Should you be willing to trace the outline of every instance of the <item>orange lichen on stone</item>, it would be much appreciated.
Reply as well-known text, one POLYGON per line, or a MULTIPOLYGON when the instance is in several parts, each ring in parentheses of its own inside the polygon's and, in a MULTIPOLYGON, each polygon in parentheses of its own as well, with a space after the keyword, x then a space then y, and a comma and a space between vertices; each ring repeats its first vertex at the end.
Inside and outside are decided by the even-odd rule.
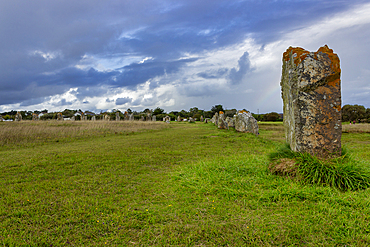
POLYGON ((335 79, 337 80, 328 81, 328 85, 335 87, 338 87, 339 86, 341 81, 339 80, 341 79, 335 79))
POLYGON ((294 54, 296 54, 296 56, 293 56, 293 60, 296 65, 297 65, 303 61, 307 56, 309 53, 308 51, 302 48, 298 47, 289 47, 283 54, 283 58, 285 61, 289 61, 290 57, 290 52, 292 52, 292 56, 294 54))
POLYGON ((238 113, 250 113, 247 111, 243 110, 239 110, 238 113))
POLYGON ((317 52, 315 52, 315 55, 320 52, 324 53, 328 55, 330 60, 331 60, 331 69, 335 72, 341 72, 340 65, 340 60, 337 54, 334 53, 332 49, 331 49, 326 45, 325 44, 322 48, 321 46, 317 52))
POLYGON ((341 106, 340 105, 332 107, 335 109, 337 109, 338 112, 342 111, 341 110, 341 106))
POLYGON ((225 113, 222 111, 219 112, 220 115, 225 113))

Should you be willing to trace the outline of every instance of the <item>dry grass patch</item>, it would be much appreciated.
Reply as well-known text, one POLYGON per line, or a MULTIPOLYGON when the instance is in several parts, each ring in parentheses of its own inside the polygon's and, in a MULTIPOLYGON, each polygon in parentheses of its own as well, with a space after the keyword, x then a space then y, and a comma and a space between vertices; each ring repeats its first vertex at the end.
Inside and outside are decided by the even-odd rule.
POLYGON ((348 125, 350 124, 342 125, 342 132, 349 133, 370 133, 370 124, 366 123, 362 123, 360 124, 354 124, 348 125))
POLYGON ((0 122, 0 147, 9 146, 16 146, 29 144, 42 143, 53 141, 61 141, 71 139, 76 139, 94 136, 103 136, 111 134, 126 134, 138 132, 146 130, 154 130, 166 128, 170 126, 162 122, 125 121, 115 122, 117 121, 39 121, 35 122, 31 121, 24 121, 20 122, 0 122))
POLYGON ((279 160, 274 160, 269 166, 269 170, 270 170, 272 174, 291 177, 296 177, 299 165, 294 159, 284 158, 283 158, 279 160))

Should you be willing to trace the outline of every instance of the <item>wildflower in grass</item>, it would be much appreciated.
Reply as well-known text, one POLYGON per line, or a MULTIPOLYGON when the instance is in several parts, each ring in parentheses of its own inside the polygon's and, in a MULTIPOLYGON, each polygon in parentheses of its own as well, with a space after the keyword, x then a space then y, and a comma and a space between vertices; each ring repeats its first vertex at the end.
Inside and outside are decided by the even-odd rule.
POLYGON ((172 204, 168 205, 170 207, 173 205, 170 205, 172 204))
POLYGON ((99 220, 96 221, 99 222, 99 220))
POLYGON ((145 210, 148 211, 148 209, 145 210))

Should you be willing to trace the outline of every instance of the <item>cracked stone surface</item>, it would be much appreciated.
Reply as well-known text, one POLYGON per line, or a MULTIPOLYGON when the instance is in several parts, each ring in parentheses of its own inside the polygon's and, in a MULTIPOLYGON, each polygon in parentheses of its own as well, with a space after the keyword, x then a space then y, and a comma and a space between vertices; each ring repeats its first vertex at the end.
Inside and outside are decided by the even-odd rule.
POLYGON ((339 57, 326 44, 316 52, 310 52, 298 47, 289 47, 283 55, 283 62, 281 82, 280 83, 282 91, 284 118, 284 123, 286 140, 290 145, 292 150, 298 152, 306 152, 323 158, 341 155, 341 135, 342 131, 341 116, 341 82, 340 77, 341 73, 339 57))

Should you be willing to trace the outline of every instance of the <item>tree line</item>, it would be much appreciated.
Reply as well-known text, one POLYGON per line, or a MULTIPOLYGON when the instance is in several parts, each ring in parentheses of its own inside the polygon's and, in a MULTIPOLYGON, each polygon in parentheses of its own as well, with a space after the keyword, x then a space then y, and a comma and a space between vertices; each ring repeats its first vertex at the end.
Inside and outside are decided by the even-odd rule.
MULTIPOLYGON (((225 117, 232 117, 237 113, 237 109, 225 109, 221 104, 212 106, 210 110, 204 110, 197 107, 193 107, 188 110, 174 111, 167 112, 163 109, 159 107, 152 109, 147 108, 141 111, 133 111, 130 109, 125 110, 129 114, 133 114, 134 119, 138 120, 142 118, 142 117, 146 118, 149 112, 152 115, 156 115, 157 121, 162 120, 165 116, 169 116, 173 120, 177 119, 179 115, 183 119, 187 119, 191 117, 199 120, 203 115, 203 118, 212 118, 216 112, 224 111, 225 117)), ((39 111, 20 111, 23 120, 32 120, 33 113, 40 114, 40 120, 57 119, 57 115, 59 112, 50 112, 46 109, 39 111)), ((117 109, 113 109, 112 111, 106 112, 95 113, 90 111, 84 111, 85 116, 89 119, 94 116, 98 119, 102 119, 104 115, 108 114, 113 121, 116 117, 116 113, 117 111, 122 119, 125 113, 117 109)), ((263 114, 251 114, 259 121, 282 121, 282 115, 275 112, 263 114)), ((66 109, 60 112, 65 118, 70 118, 74 116, 76 120, 80 120, 80 116, 75 114, 79 112, 82 113, 82 109, 76 110, 66 109)), ((17 111, 12 110, 12 111, 0 113, 3 119, 7 120, 12 119, 14 120, 17 111)))
MULTIPOLYGON (((208 111, 193 107, 188 110, 174 111, 167 112, 163 109, 159 107, 152 109, 147 108, 141 111, 133 111, 130 109, 125 110, 129 114, 133 114, 136 120, 147 117, 148 113, 152 115, 156 115, 157 120, 162 120, 162 118, 168 115, 173 121, 179 116, 184 119, 187 119, 191 117, 199 120, 202 116, 205 118, 212 118, 215 113, 218 112, 223 111, 226 117, 232 117, 237 113, 237 109, 225 109, 221 104, 212 106, 210 110, 208 111)), ((342 121, 345 122, 353 121, 366 123, 370 123, 370 108, 365 108, 364 106, 355 104, 357 105, 344 105, 342 108, 342 121)), ((32 120, 32 113, 41 114, 40 120, 57 119, 58 112, 50 112, 46 109, 39 111, 20 111, 23 120, 32 120)), ((264 114, 258 114, 252 113, 253 117, 260 121, 283 121, 283 115, 275 112, 271 112, 264 114)), ((107 113, 114 120, 116 116, 116 112, 119 112, 120 117, 123 118, 125 113, 117 109, 111 110, 113 111, 96 113, 89 111, 84 112, 88 119, 95 115, 97 119, 101 119, 107 113)), ((62 113, 63 117, 70 118, 78 112, 82 112, 82 109, 76 110, 66 109, 60 113, 62 113)), ((12 110, 12 111, 0 113, 0 114, 4 120, 14 119, 17 111, 12 110)), ((79 120, 80 116, 75 116, 76 120, 79 120)))

